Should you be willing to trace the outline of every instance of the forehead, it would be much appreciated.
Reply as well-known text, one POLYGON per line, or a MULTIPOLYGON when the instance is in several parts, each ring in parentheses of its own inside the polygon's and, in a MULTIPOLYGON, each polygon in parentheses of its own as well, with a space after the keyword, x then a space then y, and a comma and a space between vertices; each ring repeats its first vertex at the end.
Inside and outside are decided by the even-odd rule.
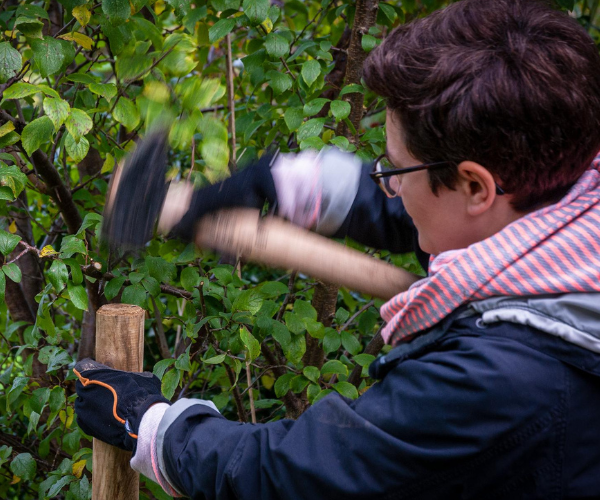
POLYGON ((393 164, 398 168, 402 168, 418 164, 420 162, 410 154, 405 144, 404 133, 400 120, 395 114, 388 109, 386 112, 386 151, 393 164))

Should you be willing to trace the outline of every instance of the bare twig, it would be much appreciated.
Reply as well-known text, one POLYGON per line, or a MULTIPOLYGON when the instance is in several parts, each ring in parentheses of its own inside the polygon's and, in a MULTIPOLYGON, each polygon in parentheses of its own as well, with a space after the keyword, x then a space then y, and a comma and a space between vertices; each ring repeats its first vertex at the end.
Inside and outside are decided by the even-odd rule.
POLYGON ((253 424, 257 422, 256 418, 256 414, 253 396, 252 381, 250 364, 250 360, 246 358, 246 374, 248 387, 249 401, 250 399, 251 420, 253 424))

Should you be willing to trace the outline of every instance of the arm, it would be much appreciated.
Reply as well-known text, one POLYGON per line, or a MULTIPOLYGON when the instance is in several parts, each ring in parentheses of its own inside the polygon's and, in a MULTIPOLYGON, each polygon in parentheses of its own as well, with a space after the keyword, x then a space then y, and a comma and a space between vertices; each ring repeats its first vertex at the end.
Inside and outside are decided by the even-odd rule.
MULTIPOLYGON (((454 338, 446 341, 436 350, 403 362, 353 403, 333 393, 308 410, 296 421, 285 420, 255 425, 228 421, 211 408, 181 401, 169 408, 159 427, 157 454, 165 474, 178 490, 193 498, 244 499, 308 498, 313 499, 363 499, 402 492, 410 499, 425 492, 432 498, 444 498, 461 491, 468 482, 473 498, 484 498, 493 484, 497 489, 524 474, 532 475, 536 469, 549 465, 532 459, 531 451, 542 442, 553 439, 554 429, 546 423, 560 402, 560 390, 555 381, 561 377, 557 362, 532 350, 517 348, 501 338, 454 338), (516 444, 519 452, 510 455, 516 444)), ((543 460, 553 460, 544 454, 543 460)))

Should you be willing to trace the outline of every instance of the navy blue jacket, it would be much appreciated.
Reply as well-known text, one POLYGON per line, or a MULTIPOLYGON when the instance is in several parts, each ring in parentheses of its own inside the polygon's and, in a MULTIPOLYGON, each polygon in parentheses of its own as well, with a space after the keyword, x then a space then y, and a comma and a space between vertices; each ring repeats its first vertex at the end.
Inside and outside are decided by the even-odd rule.
POLYGON ((479 315, 463 317, 455 313, 429 333, 382 356, 370 367, 373 375, 382 378, 354 402, 332 393, 309 409, 296 421, 286 420, 265 424, 242 424, 226 420, 211 408, 199 405, 186 408, 164 431, 162 453, 167 476, 178 489, 193 498, 246 499, 472 499, 600 499, 600 355, 526 325, 503 322, 483 324, 479 315))

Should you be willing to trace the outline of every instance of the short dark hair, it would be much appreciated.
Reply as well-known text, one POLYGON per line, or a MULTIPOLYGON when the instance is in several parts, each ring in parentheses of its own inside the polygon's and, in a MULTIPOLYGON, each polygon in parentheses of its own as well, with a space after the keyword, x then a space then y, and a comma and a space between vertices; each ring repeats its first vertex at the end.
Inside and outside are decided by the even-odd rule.
MULTIPOLYGON (((559 200, 584 172, 600 148, 600 56, 594 43, 584 29, 573 19, 542 1, 532 0, 463 0, 423 18, 397 28, 369 55, 364 68, 364 79, 368 87, 386 99, 388 108, 399 118, 405 134, 404 140, 410 153, 421 162, 450 161, 456 165, 465 160, 478 162, 499 177, 501 186, 514 196, 513 207, 520 211, 528 211, 539 205, 559 200)), ((452 189, 456 178, 456 168, 428 172, 434 194, 442 183, 452 189)))

